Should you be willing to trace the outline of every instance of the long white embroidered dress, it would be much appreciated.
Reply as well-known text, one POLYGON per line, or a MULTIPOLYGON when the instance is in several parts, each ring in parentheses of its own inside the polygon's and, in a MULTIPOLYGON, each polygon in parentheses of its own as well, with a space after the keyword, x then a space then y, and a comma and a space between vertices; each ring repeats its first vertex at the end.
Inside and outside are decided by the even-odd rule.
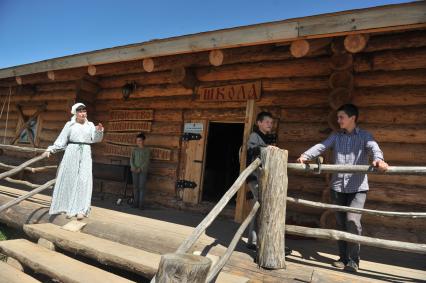
POLYGON ((77 123, 74 116, 70 121, 66 123, 63 129, 53 145, 48 147, 48 151, 54 153, 62 149, 66 148, 61 164, 59 166, 50 209, 48 214, 56 214, 64 212, 69 216, 74 216, 80 213, 88 216, 90 209, 93 183, 92 174, 92 167, 91 146, 86 144, 74 144, 68 142, 87 143, 93 143, 100 142, 103 137, 103 131, 97 131, 93 123, 86 120, 84 124, 77 123))

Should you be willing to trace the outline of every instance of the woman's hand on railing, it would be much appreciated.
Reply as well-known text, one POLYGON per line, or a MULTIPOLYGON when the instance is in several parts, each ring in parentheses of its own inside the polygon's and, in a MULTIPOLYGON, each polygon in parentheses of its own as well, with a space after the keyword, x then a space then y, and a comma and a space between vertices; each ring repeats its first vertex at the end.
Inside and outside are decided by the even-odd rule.
POLYGON ((46 150, 43 154, 42 152, 42 156, 45 158, 49 158, 50 156, 50 151, 46 150))
POLYGON ((308 161, 307 160, 307 159, 302 156, 301 156, 296 160, 296 162, 303 164, 308 161))
POLYGON ((389 165, 384 161, 382 160, 376 160, 372 162, 372 166, 376 167, 378 170, 379 171, 383 172, 388 170, 389 165))

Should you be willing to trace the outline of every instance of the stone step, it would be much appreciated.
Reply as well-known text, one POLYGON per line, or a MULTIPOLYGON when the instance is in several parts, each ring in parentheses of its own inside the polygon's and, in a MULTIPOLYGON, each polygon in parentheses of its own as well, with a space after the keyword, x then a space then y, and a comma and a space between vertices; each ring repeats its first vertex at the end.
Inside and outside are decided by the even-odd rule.
MULTIPOLYGON (((151 278, 156 274, 161 257, 160 255, 132 247, 108 240, 96 237, 85 233, 77 232, 72 232, 64 229, 59 226, 49 223, 39 224, 25 225, 24 230, 29 236, 35 239, 43 238, 51 242, 59 248, 94 259, 104 264, 133 272, 141 275, 146 278, 151 278)), ((244 277, 231 274, 222 271, 217 278, 216 282, 240 283, 249 281, 249 279, 244 277)))
POLYGON ((4 262, 0 261, 0 283, 41 283, 41 282, 28 275, 4 262))
POLYGON ((0 251, 5 254, 17 260, 23 265, 28 267, 38 273, 43 274, 55 280, 65 283, 127 283, 134 282, 90 265, 86 264, 57 252, 52 251, 24 239, 19 239, 15 240, 0 241, 0 251))

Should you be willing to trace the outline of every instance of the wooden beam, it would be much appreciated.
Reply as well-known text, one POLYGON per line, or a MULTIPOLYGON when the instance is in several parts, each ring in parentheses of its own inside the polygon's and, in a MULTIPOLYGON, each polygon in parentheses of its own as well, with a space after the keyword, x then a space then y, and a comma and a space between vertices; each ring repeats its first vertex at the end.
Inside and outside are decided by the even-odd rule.
POLYGON ((344 41, 344 45, 346 50, 352 53, 356 53, 360 52, 366 47, 368 42, 369 36, 368 34, 350 34, 345 37, 344 41))
MULTIPOLYGON (((244 127, 243 142, 241 147, 240 160, 240 173, 246 168, 247 159, 247 142, 250 135, 252 131, 253 126, 255 122, 256 109, 255 105, 255 100, 247 100, 246 106, 246 110, 244 123, 244 127)), ((248 205, 248 201, 246 199, 246 194, 248 190, 246 184, 243 184, 238 192, 236 200, 236 204, 235 215, 234 220, 238 222, 242 222, 244 218, 246 209, 248 205)))
POLYGON ((196 52, 220 48, 227 48, 287 41, 301 37, 321 37, 349 33, 353 33, 357 31, 374 32, 382 32, 386 30, 395 30, 399 28, 407 29, 413 27, 426 26, 424 11, 426 7, 426 3, 421 1, 412 3, 385 6, 373 8, 362 9, 275 22, 228 29, 147 42, 69 56, 8 68, 0 70, 0 78, 5 78, 47 71, 79 67, 125 61, 177 54, 196 52))
POLYGON ((324 229, 318 228, 310 228, 292 225, 286 225, 285 227, 286 233, 293 235, 325 239, 336 240, 342 240, 355 243, 359 243, 365 245, 388 249, 396 250, 400 251, 417 253, 422 254, 426 254, 426 244, 419 244, 389 240, 375 238, 357 235, 346 232, 339 231, 335 230, 324 229))
POLYGON ((286 268, 285 259, 285 233, 284 229, 286 217, 286 202, 288 183, 287 168, 288 152, 273 146, 269 146, 261 150, 262 169, 259 184, 259 192, 260 212, 258 216, 259 227, 257 237, 257 262, 260 267, 271 269, 279 269, 286 268))

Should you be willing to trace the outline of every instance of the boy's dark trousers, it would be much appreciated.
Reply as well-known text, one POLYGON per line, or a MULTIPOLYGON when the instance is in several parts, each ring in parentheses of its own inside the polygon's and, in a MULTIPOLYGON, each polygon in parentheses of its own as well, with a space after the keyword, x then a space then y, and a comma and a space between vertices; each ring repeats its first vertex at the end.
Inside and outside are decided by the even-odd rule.
POLYGON ((145 185, 147 177, 147 173, 146 172, 136 173, 132 172, 133 184, 133 193, 134 201, 133 206, 136 207, 142 208, 143 206, 143 202, 145 191, 145 185))
MULTIPOLYGON (((342 212, 336 212, 336 226, 337 230, 343 231, 358 235, 361 235, 362 230, 361 221, 361 214, 356 213, 342 212)), ((342 193, 331 190, 331 200, 333 204, 358 208, 363 208, 366 200, 366 191, 354 193, 342 193)), ((354 261, 359 266, 359 262, 360 244, 356 243, 351 243, 344 241, 338 241, 339 255, 345 264, 350 260, 354 261)))

